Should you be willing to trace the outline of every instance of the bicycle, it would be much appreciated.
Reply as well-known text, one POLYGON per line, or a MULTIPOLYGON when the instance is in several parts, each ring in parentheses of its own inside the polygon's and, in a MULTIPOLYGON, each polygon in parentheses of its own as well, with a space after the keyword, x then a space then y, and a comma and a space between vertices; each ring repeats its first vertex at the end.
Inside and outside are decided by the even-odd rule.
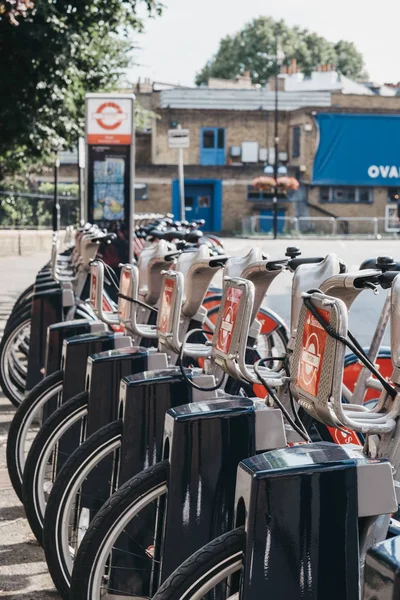
MULTIPOLYGON (((159 574, 163 578, 178 565, 185 553, 212 532, 213 510, 218 492, 228 513, 226 518, 219 517, 219 527, 224 527, 229 520, 229 504, 234 478, 227 475, 236 471, 238 452, 245 453, 246 445, 254 444, 253 436, 227 435, 219 424, 220 437, 206 435, 204 412, 208 415, 207 423, 215 423, 241 421, 245 431, 252 431, 248 422, 252 419, 256 431, 261 431, 254 422, 255 414, 262 415, 262 443, 286 446, 285 426, 278 427, 276 419, 285 408, 279 403, 279 409, 256 410, 257 402, 244 406, 242 400, 232 400, 220 409, 218 401, 211 400, 200 405, 178 407, 167 412, 163 461, 147 469, 123 485, 103 507, 91 524, 79 548, 74 565, 72 588, 73 597, 98 598, 105 582, 114 592, 134 594, 149 597, 148 586, 156 586, 159 574), (202 480, 212 498, 202 501, 196 510, 196 490, 202 480), (195 425, 199 428, 198 438, 206 441, 202 450, 192 432, 195 425), (215 447, 215 439, 226 439, 225 453, 215 447), (188 454, 193 457, 192 465, 186 464, 184 448, 191 449, 188 454), (159 519, 155 529, 149 525, 158 513, 159 519), (234 457, 224 465, 223 455, 234 457), (214 471, 218 472, 211 485, 211 478, 214 471), (162 555, 159 547, 160 537, 163 545, 162 555), (187 499, 186 507, 186 490, 192 490, 187 499), (164 509, 168 515, 159 518, 164 509), (128 586, 120 589, 121 581, 128 586), (123 534, 129 523, 125 539, 123 534), (132 544, 136 548, 132 557, 132 544), (224 493, 217 487, 223 485, 224 493), (176 544, 177 535, 181 544, 176 544)), ((227 300, 227 308, 231 309, 232 295, 238 299, 237 326, 231 334, 229 347, 221 343, 219 326, 213 348, 216 362, 232 375, 240 373, 243 379, 251 383, 256 370, 245 363, 246 345, 253 306, 254 294, 251 282, 238 279, 229 279, 226 283, 223 302, 227 300)), ((360 292, 363 283, 369 284, 371 277, 377 278, 378 271, 334 276, 326 284, 328 288, 336 288, 338 294, 346 295, 349 305, 360 292), (356 282, 361 288, 353 286, 352 293, 343 285, 343 281, 356 282)), ((263 385, 268 389, 282 385, 277 374, 261 368, 263 385)), ((296 422, 296 417, 289 418, 294 433, 300 434, 291 444, 308 435, 296 422)), ((223 324, 224 307, 218 324, 223 324)))

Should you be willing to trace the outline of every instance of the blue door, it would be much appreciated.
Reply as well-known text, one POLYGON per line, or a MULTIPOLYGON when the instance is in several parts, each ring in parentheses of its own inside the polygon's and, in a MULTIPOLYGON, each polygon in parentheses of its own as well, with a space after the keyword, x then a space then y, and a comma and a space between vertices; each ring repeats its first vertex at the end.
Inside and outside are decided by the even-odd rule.
POLYGON ((204 228, 205 231, 210 231, 213 229, 212 220, 212 208, 214 192, 214 186, 210 184, 205 184, 201 185, 195 184, 185 184, 185 212, 186 220, 191 221, 200 219, 204 219, 205 223, 204 228))
MULTIPOLYGON (((222 180, 206 179, 185 179, 184 185, 185 197, 185 218, 189 221, 199 219, 204 219, 205 224, 202 230, 212 232, 217 232, 221 231, 222 219, 222 180)), ((176 219, 180 220, 180 201, 179 182, 176 178, 172 183, 172 211, 176 219)))
POLYGON ((225 128, 216 128, 202 127, 200 133, 200 164, 206 166, 225 165, 225 128))
MULTIPOLYGON (((271 232, 273 229, 273 210, 271 209, 267 210, 260 211, 260 217, 266 217, 259 220, 259 232, 271 232)), ((278 218, 277 229, 278 233, 283 233, 285 221, 284 216, 285 218, 285 210, 278 210, 278 218)))

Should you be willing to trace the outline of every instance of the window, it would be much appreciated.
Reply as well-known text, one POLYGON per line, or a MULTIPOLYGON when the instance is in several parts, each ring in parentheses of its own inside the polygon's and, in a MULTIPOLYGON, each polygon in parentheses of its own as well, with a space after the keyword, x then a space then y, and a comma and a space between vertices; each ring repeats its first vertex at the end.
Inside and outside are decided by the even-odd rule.
POLYGON ((198 204, 199 208, 209 208, 211 205, 211 200, 210 196, 198 196, 198 204))
POLYGON ((400 198, 400 189, 398 188, 388 188, 388 196, 387 198, 388 202, 398 202, 400 198))
POLYGON ((334 187, 322 186, 320 189, 319 199, 321 203, 373 203, 373 189, 366 187, 348 187, 340 186, 334 187))
MULTIPOLYGON (((251 202, 266 202, 270 203, 272 200, 275 194, 272 192, 261 191, 254 189, 250 184, 247 188, 247 200, 251 202)), ((290 200, 287 194, 279 193, 277 197, 280 200, 290 200)))
POLYGON ((148 199, 148 184, 136 183, 134 185, 135 201, 146 200, 148 199))
POLYGON ((219 128, 218 131, 218 135, 217 148, 220 149, 224 149, 225 147, 225 130, 221 128, 219 128))
POLYGON ((206 166, 210 166, 225 165, 225 129, 213 127, 205 127, 200 129, 200 164, 206 166))
POLYGON ((214 130, 204 130, 203 135, 203 148, 214 148, 215 146, 215 134, 214 130))
POLYGON ((193 201, 194 203, 193 197, 191 197, 185 196, 185 210, 188 211, 192 211, 193 209, 193 201))
POLYGON ((300 126, 294 126, 292 130, 292 158, 298 158, 300 155, 300 150, 301 130, 300 126))

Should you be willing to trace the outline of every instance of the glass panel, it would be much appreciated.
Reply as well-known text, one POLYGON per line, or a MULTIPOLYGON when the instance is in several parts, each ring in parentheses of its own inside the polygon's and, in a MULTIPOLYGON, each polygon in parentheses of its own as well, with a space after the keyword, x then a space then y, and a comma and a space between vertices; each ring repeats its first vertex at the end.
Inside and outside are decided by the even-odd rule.
POLYGON ((345 189, 345 201, 350 202, 355 202, 356 200, 356 188, 354 187, 349 188, 345 189))
POLYGON ((343 202, 345 197, 345 193, 343 188, 333 188, 333 202, 343 202))
POLYGON ((218 130, 218 146, 217 144, 218 149, 224 149, 225 147, 225 130, 221 128, 219 129, 218 130))
POLYGON ((320 190, 320 201, 323 202, 329 202, 330 200, 330 188, 328 187, 321 187, 320 190))
POLYGON ((367 203, 369 202, 370 194, 370 189, 361 187, 358 192, 358 202, 367 203))
POLYGON ((198 199, 198 207, 201 208, 209 208, 210 206, 211 200, 210 196, 199 196, 198 199))
POLYGON ((391 202, 398 202, 398 201, 400 197, 400 190, 397 188, 388 188, 388 201, 391 202))
POLYGON ((193 197, 189 197, 185 196, 185 210, 189 210, 189 211, 193 210, 193 197))
POLYGON ((300 156, 300 135, 301 131, 299 126, 297 126, 293 128, 292 135, 292 158, 296 158, 300 156))
POLYGON ((215 134, 214 130, 204 130, 203 133, 203 148, 214 148, 215 146, 215 134))

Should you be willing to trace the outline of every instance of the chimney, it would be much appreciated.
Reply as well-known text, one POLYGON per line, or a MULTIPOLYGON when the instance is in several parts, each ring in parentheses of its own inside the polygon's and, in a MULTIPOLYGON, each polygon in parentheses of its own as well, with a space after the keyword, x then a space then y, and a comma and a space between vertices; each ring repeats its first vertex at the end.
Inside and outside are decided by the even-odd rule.
MULTIPOLYGON (((278 91, 285 91, 285 78, 281 77, 278 77, 278 91)), ((269 78, 268 83, 268 87, 269 91, 275 91, 275 77, 273 76, 269 78)))
POLYGON ((297 62, 296 58, 292 58, 290 68, 290 73, 292 74, 297 72, 297 62))
POLYGON ((287 65, 283 64, 282 66, 281 64, 280 73, 283 74, 290 74, 290 72, 287 65))

